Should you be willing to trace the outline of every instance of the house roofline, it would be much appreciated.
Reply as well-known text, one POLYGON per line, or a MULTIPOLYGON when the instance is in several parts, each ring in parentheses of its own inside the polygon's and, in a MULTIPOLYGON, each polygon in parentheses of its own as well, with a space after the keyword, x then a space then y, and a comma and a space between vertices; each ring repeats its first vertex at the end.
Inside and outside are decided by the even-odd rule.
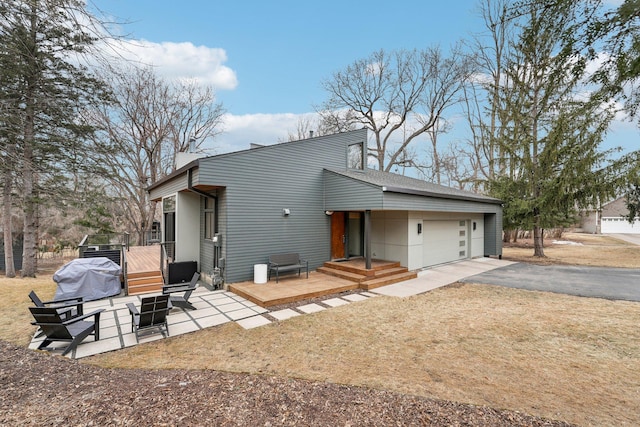
MULTIPOLYGON (((372 169, 366 169, 362 171, 345 171, 325 168, 326 171, 345 178, 356 181, 375 188, 379 189, 383 192, 412 195, 444 199, 468 201, 500 205, 505 204, 502 200, 468 191, 459 191, 450 187, 446 187, 436 184, 439 187, 450 190, 452 192, 416 188, 410 188, 409 186, 395 185, 385 185, 385 182, 373 182, 367 179, 367 171, 374 173, 380 172, 372 169), (362 177, 357 175, 362 173, 362 177)), ((394 175, 390 173, 385 172, 385 174, 394 175)))
POLYGON ((292 144, 307 142, 311 140, 319 139, 340 134, 355 133, 365 130, 366 132, 366 128, 362 128, 354 130, 341 132, 331 135, 322 135, 305 138, 299 140, 280 142, 272 144, 266 145, 252 144, 251 148, 235 151, 209 156, 199 158, 192 161, 168 175, 164 177, 147 187, 145 191, 149 192, 169 181, 193 168, 198 167, 201 160, 241 155, 248 152, 253 152, 257 150, 266 150, 273 149, 286 144, 294 145, 292 144))
POLYGON ((486 203, 502 205, 504 201, 497 199, 495 199, 484 196, 462 195, 448 194, 422 190, 411 189, 399 187, 387 186, 383 186, 381 191, 386 192, 413 195, 424 196, 445 199, 473 201, 477 201, 486 203))
POLYGON ((147 187, 145 191, 150 192, 154 189, 173 179, 178 176, 179 176, 196 167, 199 167, 199 163, 201 159, 195 159, 178 169, 172 173, 164 177, 147 187))

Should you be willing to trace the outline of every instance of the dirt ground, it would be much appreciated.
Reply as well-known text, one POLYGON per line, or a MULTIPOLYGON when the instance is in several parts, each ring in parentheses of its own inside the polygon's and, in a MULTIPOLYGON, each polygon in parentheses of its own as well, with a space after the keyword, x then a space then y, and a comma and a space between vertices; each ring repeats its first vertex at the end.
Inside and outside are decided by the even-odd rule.
POLYGON ((3 386, 0 392, 0 424, 4 426, 80 425, 95 426, 117 425, 194 426, 432 426, 570 426, 566 423, 549 421, 519 413, 351 386, 281 377, 227 373, 210 370, 183 370, 107 369, 86 365, 58 357, 53 357, 0 341, 0 380, 3 386))

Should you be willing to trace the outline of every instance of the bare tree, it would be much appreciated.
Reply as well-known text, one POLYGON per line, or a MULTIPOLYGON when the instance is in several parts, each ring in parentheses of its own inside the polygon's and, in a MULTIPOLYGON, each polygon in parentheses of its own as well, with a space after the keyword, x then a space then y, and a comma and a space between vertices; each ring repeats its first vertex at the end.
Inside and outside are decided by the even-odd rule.
POLYGON ((442 118, 438 120, 437 119, 435 124, 428 129, 426 133, 432 145, 430 152, 432 161, 433 177, 433 181, 441 185, 441 160, 438 151, 438 147, 437 145, 440 134, 447 133, 451 129, 451 125, 444 119, 442 118))
POLYGON ((289 132, 285 141, 295 141, 316 136, 321 136, 334 133, 338 133, 332 130, 331 127, 324 124, 319 116, 308 115, 300 116, 298 119, 295 132, 289 132))
POLYGON ((445 58, 438 47, 422 50, 386 52, 381 50, 364 59, 358 60, 322 83, 329 96, 319 109, 325 123, 334 123, 337 130, 361 125, 371 130, 374 141, 369 150, 370 156, 375 159, 380 170, 388 171, 397 166, 406 166, 407 147, 418 137, 435 125, 446 109, 458 101, 457 95, 472 72, 468 61, 458 48, 453 49, 450 56, 445 58))
POLYGON ((194 81, 181 81, 171 84, 158 77, 150 67, 140 68, 129 68, 112 74, 114 104, 106 104, 99 109, 85 111, 86 122, 99 129, 93 141, 97 150, 95 159, 96 168, 100 168, 113 187, 114 192, 122 202, 126 229, 138 234, 138 244, 142 244, 145 231, 149 230, 155 216, 155 203, 150 203, 146 189, 148 185, 171 173, 175 168, 175 153, 186 151, 194 144, 197 151, 205 140, 210 140, 220 133, 224 110, 221 104, 216 104, 213 90, 208 87, 201 87, 194 81))
POLYGON ((508 172, 498 142, 504 129, 500 119, 501 105, 500 94, 501 88, 509 86, 509 77, 505 70, 505 65, 510 49, 514 42, 513 27, 514 23, 509 14, 511 0, 480 0, 479 9, 479 14, 483 20, 486 31, 474 37, 471 48, 475 53, 474 57, 477 73, 464 88, 465 94, 465 110, 471 133, 471 144, 476 155, 476 163, 479 175, 484 179, 491 179, 508 172))

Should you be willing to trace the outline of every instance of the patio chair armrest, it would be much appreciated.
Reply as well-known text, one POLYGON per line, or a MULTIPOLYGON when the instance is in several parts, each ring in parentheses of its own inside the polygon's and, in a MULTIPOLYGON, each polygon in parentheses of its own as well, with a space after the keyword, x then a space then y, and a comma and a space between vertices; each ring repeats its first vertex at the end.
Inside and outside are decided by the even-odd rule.
POLYGON ((95 320, 97 324, 100 314, 106 310, 104 309, 99 309, 83 315, 69 319, 61 323, 64 325, 67 325, 75 323, 75 322, 83 320, 89 317, 95 316, 96 320, 95 320))
POLYGON ((177 284, 167 285, 163 286, 162 291, 163 294, 167 294, 187 291, 191 289, 195 289, 197 287, 195 286, 191 287, 190 283, 180 283, 182 284, 177 284))
POLYGON ((137 315, 139 316, 140 314, 136 306, 132 303, 127 303, 126 306, 129 310, 130 314, 134 316, 137 315))
POLYGON ((60 304, 73 306, 74 305, 82 304, 83 302, 83 297, 75 297, 77 298, 72 298, 62 299, 47 301, 43 301, 42 304, 60 304))

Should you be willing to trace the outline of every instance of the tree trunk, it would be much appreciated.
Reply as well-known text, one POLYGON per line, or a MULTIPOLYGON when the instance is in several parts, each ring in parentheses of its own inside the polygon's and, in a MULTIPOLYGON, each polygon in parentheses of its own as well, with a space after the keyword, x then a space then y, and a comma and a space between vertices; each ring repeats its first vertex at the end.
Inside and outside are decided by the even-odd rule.
POLYGON ((427 131, 429 137, 431 141, 432 147, 433 173, 437 184, 441 184, 440 160, 437 149, 437 142, 438 134, 440 130, 437 126, 439 122, 437 122, 432 128, 427 131))
POLYGON ((23 241, 23 255, 21 277, 35 277, 37 266, 37 253, 36 249, 37 239, 37 222, 36 218, 37 202, 34 193, 35 176, 33 160, 33 150, 35 142, 35 96, 38 76, 36 59, 37 53, 36 43, 37 37, 36 26, 36 3, 31 4, 32 9, 29 40, 33 43, 28 62, 30 73, 26 76, 25 110, 23 134, 24 138, 23 165, 22 163, 24 216, 23 241))
POLYGON ((12 180, 11 173, 8 168, 5 171, 5 184, 3 190, 3 218, 4 240, 4 249, 5 271, 6 278, 12 278, 16 276, 13 249, 12 217, 12 199, 11 195, 12 189, 12 180))
POLYGON ((534 234, 534 256, 539 257, 545 257, 543 243, 543 229, 539 225, 535 225, 533 230, 534 234))
POLYGON ((35 277, 37 269, 37 202, 35 201, 34 186, 35 175, 33 171, 31 148, 27 145, 25 150, 23 174, 24 188, 24 200, 23 259, 21 277, 35 277))

